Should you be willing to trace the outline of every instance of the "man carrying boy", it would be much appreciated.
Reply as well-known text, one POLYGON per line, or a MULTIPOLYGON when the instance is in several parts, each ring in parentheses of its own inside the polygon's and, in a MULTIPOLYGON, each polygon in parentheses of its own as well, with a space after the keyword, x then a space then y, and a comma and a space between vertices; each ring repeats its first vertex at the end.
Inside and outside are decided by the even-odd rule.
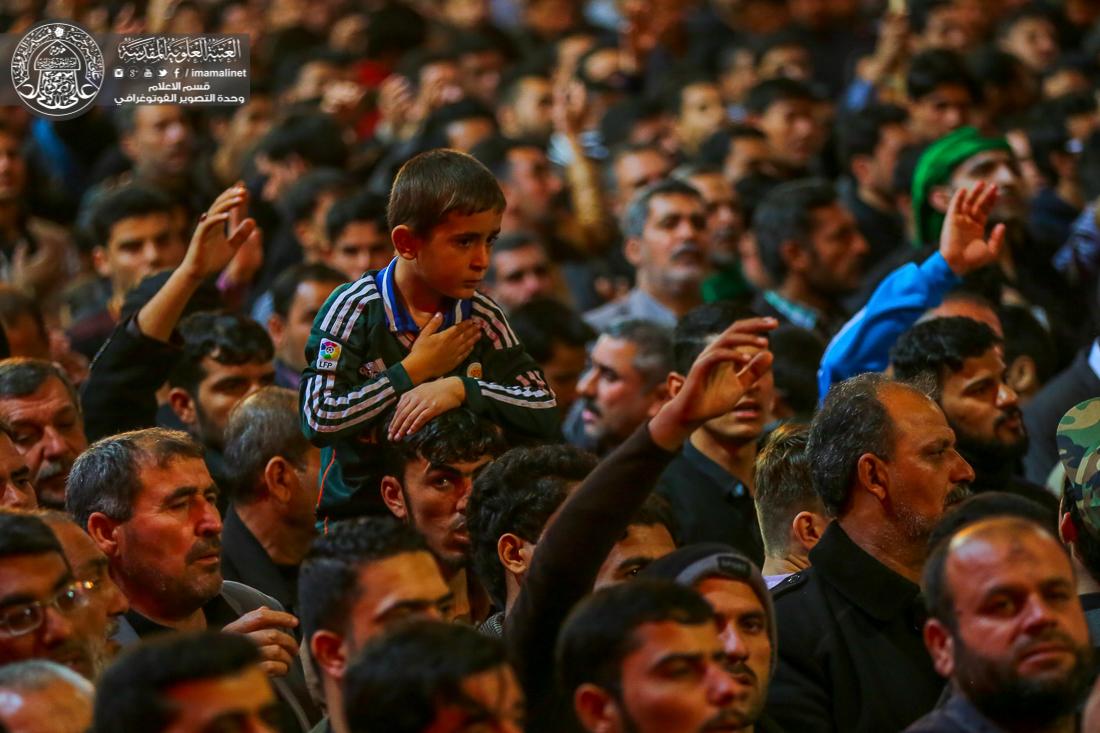
POLYGON ((477 291, 488 269, 492 244, 498 234, 505 201, 493 175, 472 157, 449 150, 432 150, 407 161, 395 179, 387 213, 397 257, 388 265, 336 290, 316 318, 306 350, 307 364, 299 393, 303 428, 310 440, 323 447, 322 497, 326 505, 354 495, 368 480, 369 466, 361 444, 371 441, 383 415, 397 403, 387 436, 391 442, 416 432, 432 418, 461 405, 510 431, 534 437, 553 438, 559 422, 555 399, 536 363, 526 354, 497 303, 477 291))

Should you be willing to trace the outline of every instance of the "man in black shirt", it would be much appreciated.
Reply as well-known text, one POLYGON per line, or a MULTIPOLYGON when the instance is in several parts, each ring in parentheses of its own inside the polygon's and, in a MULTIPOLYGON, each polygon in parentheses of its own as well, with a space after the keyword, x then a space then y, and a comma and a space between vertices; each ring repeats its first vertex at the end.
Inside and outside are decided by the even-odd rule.
POLYGON ((787 730, 868 733, 902 729, 935 706, 943 687, 921 638, 922 613, 918 585, 929 534, 949 506, 966 496, 973 472, 956 450, 954 434, 936 403, 915 389, 872 372, 835 385, 812 423, 808 447, 814 486, 828 513, 836 518, 810 553, 811 568, 791 576, 774 588, 779 644, 779 665, 770 690, 768 712, 787 730))
POLYGON ((218 492, 203 459, 203 449, 192 437, 178 431, 154 428, 126 433, 99 441, 78 458, 71 473, 66 507, 109 559, 111 576, 131 604, 116 638, 123 644, 164 632, 207 628, 248 635, 261 649, 264 669, 274 680, 285 715, 284 730, 305 731, 318 716, 307 695, 295 641, 290 632, 299 623, 275 600, 250 587, 224 580, 221 572, 222 524, 216 504, 218 492))
MULTIPOLYGON (((774 399, 774 381, 770 369, 729 413, 709 421, 693 433, 679 454, 662 475, 656 491, 671 503, 682 543, 719 542, 731 545, 745 554, 759 566, 763 564, 764 554, 753 498, 753 466, 757 453, 757 443, 771 415, 774 399)), ((669 379, 669 393, 674 396, 683 385, 684 377, 707 344, 733 322, 751 314, 728 301, 701 306, 688 313, 678 324, 673 339, 674 372, 669 379)), ((778 324, 773 320, 760 323, 754 334, 759 345, 742 347, 748 354, 767 349, 766 333, 778 324)))
POLYGON ((226 431, 226 466, 231 502, 224 521, 222 569, 225 578, 247 584, 275 598, 291 613, 296 613, 298 567, 308 550, 315 533, 314 507, 319 489, 320 450, 307 441, 299 428, 297 392, 275 387, 266 387, 241 401, 230 415, 226 431))

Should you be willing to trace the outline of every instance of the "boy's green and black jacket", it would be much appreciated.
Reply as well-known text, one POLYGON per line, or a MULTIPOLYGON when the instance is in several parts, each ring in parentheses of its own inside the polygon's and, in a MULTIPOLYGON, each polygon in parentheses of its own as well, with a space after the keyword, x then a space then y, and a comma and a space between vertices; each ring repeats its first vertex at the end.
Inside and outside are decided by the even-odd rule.
MULTIPOLYGON (((377 475, 372 471, 371 440, 387 410, 413 385, 400 361, 407 356, 419 330, 397 295, 393 279, 396 259, 386 267, 336 289, 316 317, 306 349, 306 365, 300 387, 300 408, 303 431, 312 442, 322 447, 322 482, 317 514, 319 519, 342 515, 359 490, 377 493, 377 475)), ((465 407, 513 432, 554 440, 560 427, 555 398, 539 368, 514 335, 501 308, 490 298, 478 292, 473 298, 454 301, 444 311, 442 330, 470 317, 481 323, 483 334, 466 360, 447 376, 459 376, 466 387, 465 407)), ((357 502, 373 503, 373 497, 359 496, 357 502)))

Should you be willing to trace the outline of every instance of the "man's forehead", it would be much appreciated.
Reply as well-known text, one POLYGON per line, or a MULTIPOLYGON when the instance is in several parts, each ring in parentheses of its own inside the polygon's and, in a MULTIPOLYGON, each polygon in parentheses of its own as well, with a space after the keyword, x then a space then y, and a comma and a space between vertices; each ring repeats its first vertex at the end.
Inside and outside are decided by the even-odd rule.
POLYGON ((951 541, 946 567, 949 580, 958 580, 960 586, 973 588, 979 592, 987 588, 996 587, 1012 580, 1024 581, 1038 577, 1042 581, 1061 578, 1073 582, 1073 569, 1063 548, 1056 540, 1037 527, 1024 527, 1025 520, 997 527, 994 521, 977 523, 960 531, 951 541))
POLYGON ((709 655, 722 648, 713 623, 685 624, 677 621, 667 620, 640 624, 633 632, 635 653, 653 661, 675 654, 692 654, 709 655))
POLYGON ((203 458, 180 456, 172 458, 160 465, 150 456, 146 456, 139 464, 139 476, 140 490, 135 503, 143 500, 154 502, 183 487, 190 486, 202 490, 212 486, 213 480, 203 458))
POLYGON ((704 207, 701 197, 684 193, 665 193, 653 196, 649 203, 649 218, 658 218, 672 213, 685 214, 703 213, 704 207))
POLYGON ((410 551, 366 562, 360 565, 357 576, 357 592, 370 603, 379 603, 386 599, 435 601, 448 591, 433 557, 427 551, 410 551))
POLYGON ((18 396, 11 396, 0 398, 0 412, 27 412, 26 419, 33 419, 37 418, 48 419, 49 415, 42 414, 43 402, 58 403, 62 406, 75 406, 72 395, 58 377, 51 375, 46 378, 39 387, 29 394, 18 396))
POLYGON ((1015 158, 1011 152, 1007 150, 994 149, 982 151, 964 160, 956 169, 953 177, 967 176, 974 175, 979 168, 992 164, 1000 164, 1011 165, 1015 164, 1015 158))

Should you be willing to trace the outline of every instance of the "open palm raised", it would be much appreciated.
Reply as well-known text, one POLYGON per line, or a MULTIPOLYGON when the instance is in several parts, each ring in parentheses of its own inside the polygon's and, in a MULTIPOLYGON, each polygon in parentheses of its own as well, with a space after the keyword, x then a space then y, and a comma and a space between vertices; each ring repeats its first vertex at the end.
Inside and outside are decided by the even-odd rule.
POLYGON ((182 266, 199 277, 206 277, 217 273, 226 267, 244 244, 251 238, 259 238, 260 231, 254 219, 247 217, 248 191, 242 184, 238 184, 221 193, 208 210, 202 215, 193 235, 182 266))
POLYGON ((1004 224, 996 224, 987 240, 985 236, 986 225, 997 199, 997 189, 995 185, 980 182, 972 189, 959 188, 952 196, 941 232, 939 250, 953 272, 960 277, 997 261, 1004 244, 1005 230, 1004 224))

